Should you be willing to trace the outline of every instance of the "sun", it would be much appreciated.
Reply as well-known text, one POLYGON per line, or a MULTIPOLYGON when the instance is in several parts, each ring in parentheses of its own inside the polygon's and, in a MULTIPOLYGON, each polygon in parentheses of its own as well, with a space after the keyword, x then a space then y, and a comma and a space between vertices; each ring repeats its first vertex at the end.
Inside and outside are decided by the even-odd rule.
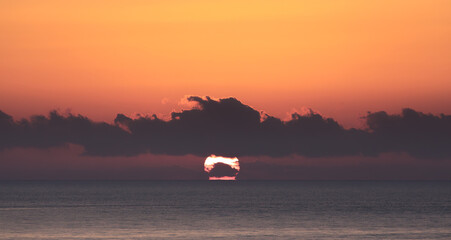
POLYGON ((239 160, 236 157, 232 158, 223 157, 221 156, 211 155, 206 158, 204 165, 204 169, 209 175, 209 180, 236 180, 236 177, 240 170, 239 160))

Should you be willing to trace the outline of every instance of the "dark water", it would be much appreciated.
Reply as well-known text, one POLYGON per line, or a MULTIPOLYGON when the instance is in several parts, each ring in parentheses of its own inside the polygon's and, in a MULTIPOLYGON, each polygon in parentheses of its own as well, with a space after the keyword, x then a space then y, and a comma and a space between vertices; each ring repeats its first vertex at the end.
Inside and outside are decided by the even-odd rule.
POLYGON ((203 181, 142 181, 140 182, 0 182, 0 239, 451 239, 451 182, 340 182, 272 181, 213 182, 203 181))

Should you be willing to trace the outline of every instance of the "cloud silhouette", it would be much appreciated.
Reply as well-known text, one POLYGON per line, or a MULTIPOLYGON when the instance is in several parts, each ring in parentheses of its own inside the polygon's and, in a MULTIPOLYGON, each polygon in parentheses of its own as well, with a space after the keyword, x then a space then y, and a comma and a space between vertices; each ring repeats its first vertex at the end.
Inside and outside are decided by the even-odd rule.
POLYGON ((333 119, 324 117, 312 111, 305 115, 294 113, 287 122, 269 115, 263 114, 233 98, 216 100, 194 96, 187 99, 197 104, 195 108, 172 113, 170 120, 166 121, 155 116, 132 118, 119 113, 112 124, 92 121, 84 116, 71 114, 64 116, 54 111, 47 116, 40 115, 16 121, 10 116, 0 111, 0 149, 15 147, 30 147, 45 148, 70 143, 77 144, 84 147, 86 155, 97 156, 131 156, 145 153, 175 155, 193 154, 199 156, 206 156, 213 153, 224 156, 268 156, 277 157, 295 154, 310 157, 365 156, 374 156, 386 152, 405 152, 418 158, 451 159, 451 116, 426 114, 409 109, 404 109, 401 114, 390 115, 385 112, 368 113, 366 117, 367 129, 345 129, 333 119))
POLYGON ((411 109, 405 108, 400 115, 390 115, 383 111, 374 113, 369 113, 366 118, 367 124, 372 137, 372 141, 376 143, 379 151, 390 152, 406 152, 414 156, 421 158, 451 158, 451 116, 442 114, 438 116, 430 114, 425 114, 411 109))
POLYGON ((136 145, 148 150, 153 153, 162 154, 178 154, 182 155, 188 153, 203 156, 213 153, 224 156, 266 155, 271 156, 283 156, 293 154, 298 154, 308 156, 332 156, 352 154, 359 154, 365 146, 355 146, 364 144, 367 133, 359 130, 345 130, 333 119, 325 119, 321 115, 313 113, 306 115, 293 114, 290 121, 284 122, 279 119, 266 115, 262 117, 259 112, 233 98, 221 99, 217 101, 207 98, 191 97, 187 100, 198 102, 198 108, 172 113, 172 120, 164 121, 155 117, 140 117, 136 119, 131 119, 119 113, 114 123, 125 127, 129 130, 136 145))
POLYGON ((408 159, 408 164, 403 158, 407 157, 397 154, 392 157, 383 156, 376 159, 369 157, 359 157, 358 163, 354 164, 349 164, 343 159, 339 159, 344 162, 332 164, 325 163, 314 165, 283 165, 276 162, 263 162, 259 161, 246 163, 242 163, 242 167, 236 179, 243 180, 255 180, 259 179, 266 180, 377 180, 451 180, 449 172, 451 168, 450 163, 446 161, 434 162, 439 164, 431 164, 431 161, 426 161, 418 159, 408 159))
POLYGON ((134 146, 129 144, 131 137, 129 133, 125 131, 117 125, 112 125, 102 122, 94 122, 83 116, 70 114, 64 117, 55 111, 51 111, 47 117, 41 115, 33 116, 29 119, 23 119, 17 122, 13 122, 11 116, 0 111, 0 129, 2 133, 0 137, 0 149, 10 147, 30 147, 45 148, 57 146, 61 146, 67 143, 79 144, 85 148, 86 154, 93 155, 104 155, 106 152, 109 155, 133 155, 139 153, 134 146))
POLYGON ((235 176, 237 175, 239 171, 237 169, 233 168, 229 165, 224 163, 219 162, 214 164, 212 169, 211 170, 208 174, 210 177, 218 177, 231 176, 235 176))

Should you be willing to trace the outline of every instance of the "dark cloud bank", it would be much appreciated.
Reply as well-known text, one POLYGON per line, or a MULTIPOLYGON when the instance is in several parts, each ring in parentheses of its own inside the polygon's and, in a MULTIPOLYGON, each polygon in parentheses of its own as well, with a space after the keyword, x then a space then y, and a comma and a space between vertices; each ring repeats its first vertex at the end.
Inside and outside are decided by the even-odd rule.
POLYGON ((388 152, 403 152, 420 159, 438 159, 447 160, 451 159, 451 115, 436 115, 427 114, 404 108, 401 113, 392 115, 385 112, 368 113, 365 118, 367 129, 345 129, 333 119, 324 117, 314 112, 306 115, 293 114, 291 120, 285 121, 263 114, 233 98, 221 99, 217 101, 209 98, 191 97, 187 100, 198 103, 198 108, 172 113, 172 120, 166 121, 153 116, 133 119, 122 114, 118 114, 113 124, 92 121, 86 117, 79 115, 62 115, 54 111, 47 116, 40 115, 16 121, 10 116, 0 111, 0 150, 17 147, 45 148, 59 146, 69 143, 84 146, 86 156, 132 156, 145 153, 175 155, 191 154, 204 157, 212 154, 228 156, 270 156, 275 157, 286 156, 294 154, 309 157, 374 156, 388 152))
POLYGON ((207 174, 211 177, 218 177, 231 176, 235 176, 237 175, 239 171, 233 168, 229 165, 224 163, 219 162, 214 164, 212 170, 207 174))

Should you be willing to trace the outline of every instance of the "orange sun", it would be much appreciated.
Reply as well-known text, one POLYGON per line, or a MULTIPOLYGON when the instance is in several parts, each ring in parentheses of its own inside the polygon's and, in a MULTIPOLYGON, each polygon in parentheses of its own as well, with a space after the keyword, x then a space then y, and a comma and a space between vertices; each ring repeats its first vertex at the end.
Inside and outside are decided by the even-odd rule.
POLYGON ((209 173, 210 174, 214 168, 220 164, 228 166, 233 172, 232 176, 209 176, 209 180, 236 180, 237 175, 240 170, 239 162, 238 158, 230 158, 213 155, 211 155, 205 160, 204 167, 205 172, 209 173))

